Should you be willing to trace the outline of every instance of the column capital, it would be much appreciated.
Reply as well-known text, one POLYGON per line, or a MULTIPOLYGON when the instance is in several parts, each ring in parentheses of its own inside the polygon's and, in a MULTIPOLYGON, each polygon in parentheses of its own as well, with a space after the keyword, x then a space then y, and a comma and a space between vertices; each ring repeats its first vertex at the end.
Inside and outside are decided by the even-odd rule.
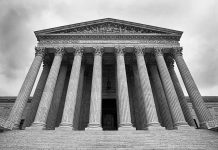
POLYGON ((134 52, 136 56, 144 56, 144 50, 143 52, 144 48, 143 46, 135 46, 134 48, 134 52))
POLYGON ((174 68, 174 60, 172 56, 167 56, 165 59, 166 63, 168 68, 174 68))
POLYGON ((174 47, 172 48, 173 50, 173 55, 176 56, 182 56, 183 54, 182 55, 183 48, 181 47, 174 47))
POLYGON ((76 49, 75 50, 74 54, 75 56, 78 55, 82 56, 83 55, 83 51, 84 47, 80 46, 76 46, 72 48, 76 49))
POLYGON ((123 55, 124 57, 125 52, 124 48, 125 50, 125 46, 120 45, 116 45, 114 46, 116 55, 123 55))
POLYGON ((105 47, 101 46, 94 46, 93 48, 95 49, 93 53, 95 54, 93 55, 97 55, 102 56, 104 51, 103 48, 105 47))
POLYGON ((57 51, 55 51, 55 55, 63 56, 65 52, 64 49, 64 47, 55 47, 53 48, 57 51))
POLYGON ((43 60, 43 68, 45 68, 51 66, 51 61, 45 60, 43 60))
POLYGON ((163 48, 159 47, 154 47, 154 55, 157 56, 162 56, 163 54, 163 48))
POLYGON ((45 47, 35 47, 35 56, 39 56, 44 57, 45 53, 45 47))

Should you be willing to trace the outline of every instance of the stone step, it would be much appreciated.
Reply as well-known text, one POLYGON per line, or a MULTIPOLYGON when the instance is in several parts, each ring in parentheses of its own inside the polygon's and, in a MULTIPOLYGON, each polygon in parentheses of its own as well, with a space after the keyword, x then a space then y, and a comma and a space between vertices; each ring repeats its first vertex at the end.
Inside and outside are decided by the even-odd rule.
POLYGON ((0 149, 41 149, 74 149, 78 148, 91 149, 151 149, 172 149, 176 148, 181 149, 218 149, 218 132, 211 131, 207 130, 192 130, 188 131, 184 130, 183 131, 175 130, 151 131, 87 131, 65 131, 45 130, 41 131, 21 130, 15 130, 11 131, 0 133, 0 149))

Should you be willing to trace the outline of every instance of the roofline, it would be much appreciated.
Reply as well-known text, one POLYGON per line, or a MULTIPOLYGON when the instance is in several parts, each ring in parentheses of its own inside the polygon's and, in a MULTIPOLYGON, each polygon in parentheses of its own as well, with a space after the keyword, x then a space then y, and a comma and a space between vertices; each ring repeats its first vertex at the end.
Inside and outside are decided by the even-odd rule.
POLYGON ((144 28, 150 29, 153 30, 155 29, 156 30, 168 32, 173 32, 181 36, 182 36, 183 32, 181 31, 170 29, 154 26, 138 23, 127 21, 117 19, 109 18, 102 18, 104 19, 100 19, 89 21, 78 23, 66 25, 57 27, 51 28, 35 31, 34 32, 36 36, 42 33, 49 32, 53 32, 57 30, 65 28, 68 29, 74 27, 85 26, 91 24, 107 22, 114 22, 121 23, 125 24, 139 27, 144 28))

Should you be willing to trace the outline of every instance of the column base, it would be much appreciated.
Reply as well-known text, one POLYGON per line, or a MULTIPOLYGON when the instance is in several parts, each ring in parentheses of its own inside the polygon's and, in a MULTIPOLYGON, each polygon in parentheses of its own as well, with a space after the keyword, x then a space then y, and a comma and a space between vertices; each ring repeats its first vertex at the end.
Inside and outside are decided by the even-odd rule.
POLYGON ((71 126, 60 126, 54 129, 57 131, 73 131, 75 129, 71 126))
POLYGON ((147 130, 153 131, 158 130, 158 131, 162 130, 166 130, 166 128, 159 125, 151 125, 147 127, 147 130))
POLYGON ((102 131, 103 130, 100 124, 89 124, 88 127, 85 128, 85 131, 102 131))
POLYGON ((74 130, 73 125, 68 123, 61 123, 59 127, 55 128, 55 130, 57 130, 58 132, 58 130, 62 131, 67 130, 65 131, 70 131, 74 130))
POLYGON ((118 129, 118 131, 135 131, 137 129, 131 125, 133 124, 129 124, 127 125, 120 125, 118 129))
MULTIPOLYGON (((14 123, 6 120, 1 119, 0 122, 0 129, 8 131, 6 130, 13 130, 14 126, 14 123)), ((16 128, 16 127, 15 126, 15 128, 16 128)))
POLYGON ((33 123, 30 127, 26 127, 25 130, 46 130, 46 127, 44 123, 33 123))
POLYGON ((203 129, 217 129, 218 127, 218 120, 217 119, 213 119, 215 120, 212 120, 200 123, 200 128, 203 129))
POLYGON ((174 129, 179 130, 195 130, 195 128, 191 126, 187 125, 179 125, 174 127, 176 128, 174 129))

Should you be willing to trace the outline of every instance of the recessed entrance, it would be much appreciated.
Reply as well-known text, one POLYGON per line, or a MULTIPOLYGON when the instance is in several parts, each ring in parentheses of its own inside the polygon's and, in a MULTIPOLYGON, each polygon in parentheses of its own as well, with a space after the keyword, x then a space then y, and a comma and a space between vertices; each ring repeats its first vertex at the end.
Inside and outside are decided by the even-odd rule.
POLYGON ((103 130, 117 130, 118 127, 117 122, 117 112, 116 103, 116 99, 103 99, 102 102, 102 126, 103 130))

